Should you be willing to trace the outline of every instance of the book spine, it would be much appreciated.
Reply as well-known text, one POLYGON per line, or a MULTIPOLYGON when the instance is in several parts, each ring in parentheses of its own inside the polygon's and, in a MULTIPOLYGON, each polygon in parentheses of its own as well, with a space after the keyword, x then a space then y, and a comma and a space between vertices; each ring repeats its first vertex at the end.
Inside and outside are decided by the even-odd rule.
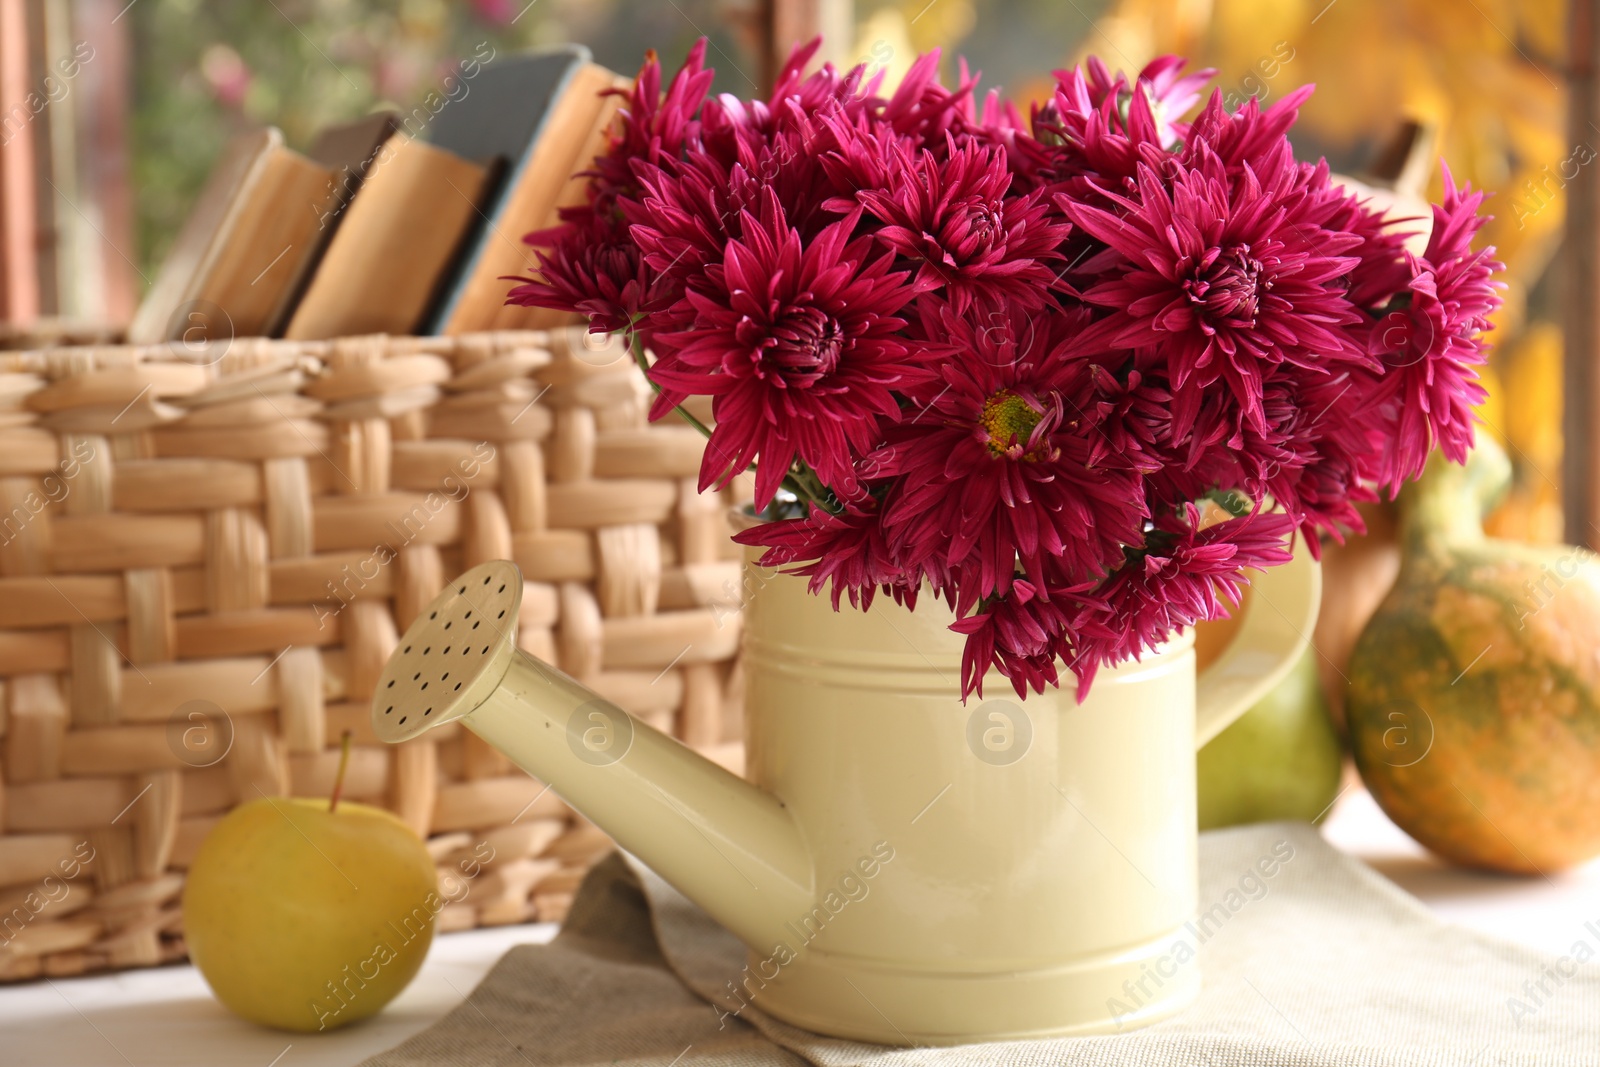
POLYGON ((555 87, 531 142, 521 159, 515 161, 501 179, 502 185, 489 219, 463 251, 450 281, 442 290, 437 304, 423 332, 431 335, 456 334, 472 328, 476 316, 474 292, 482 286, 486 262, 491 258, 493 245, 504 238, 497 229, 508 206, 512 204, 535 149, 549 128, 552 116, 583 70, 584 64, 575 62, 568 67, 555 87))

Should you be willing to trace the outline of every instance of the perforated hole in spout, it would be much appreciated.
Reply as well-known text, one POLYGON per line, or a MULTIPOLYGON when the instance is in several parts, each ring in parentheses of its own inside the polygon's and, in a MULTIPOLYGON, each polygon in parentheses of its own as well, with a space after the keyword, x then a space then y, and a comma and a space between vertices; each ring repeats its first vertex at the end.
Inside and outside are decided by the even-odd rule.
POLYGON ((515 565, 505 560, 482 564, 454 580, 418 615, 390 659, 374 691, 372 718, 375 731, 385 741, 401 741, 443 720, 471 711, 497 685, 506 660, 501 654, 514 648, 515 629, 523 582, 515 565), (463 643, 463 635, 471 635, 472 643, 463 643), (484 677, 491 670, 497 671, 492 678, 484 677))

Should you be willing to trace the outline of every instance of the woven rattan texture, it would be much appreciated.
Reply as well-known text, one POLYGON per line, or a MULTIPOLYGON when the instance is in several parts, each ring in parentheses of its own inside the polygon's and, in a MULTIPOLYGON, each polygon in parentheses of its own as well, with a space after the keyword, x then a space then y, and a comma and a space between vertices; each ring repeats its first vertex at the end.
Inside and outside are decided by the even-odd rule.
POLYGON ((561 330, 431 338, 357 338, 315 343, 237 340, 212 346, 86 346, 0 353, 0 973, 7 980, 158 963, 182 956, 181 876, 206 832, 233 806, 260 796, 328 794, 343 730, 354 735, 344 795, 392 809, 427 839, 441 871, 441 930, 559 917, 604 837, 499 754, 454 723, 401 746, 379 745, 368 724, 368 696, 399 634, 449 578, 487 559, 512 558, 526 578, 518 642, 636 714, 718 757, 738 748, 738 568, 725 517, 740 491, 696 493, 703 439, 681 422, 648 423, 649 387, 620 347, 594 347, 580 332, 561 330))
POLYGON ((30 349, 68 345, 109 344, 122 340, 122 330, 107 324, 54 318, 37 320, 27 323, 0 322, 0 350, 30 349))

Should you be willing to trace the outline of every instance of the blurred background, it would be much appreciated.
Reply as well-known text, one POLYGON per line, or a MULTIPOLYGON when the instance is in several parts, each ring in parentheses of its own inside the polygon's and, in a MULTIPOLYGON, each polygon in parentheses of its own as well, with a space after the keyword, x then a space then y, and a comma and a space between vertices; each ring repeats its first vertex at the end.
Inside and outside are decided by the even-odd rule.
MULTIPOLYGON (((943 48, 949 78, 960 55, 1025 108, 1048 90, 1038 73, 1098 54, 1111 67, 1135 70, 1157 54, 1176 51, 1218 71, 1216 83, 1234 104, 1253 96, 1267 103, 1306 82, 1319 87, 1294 134, 1301 158, 1324 156, 1343 174, 1369 174, 1410 122, 1431 154, 1448 158, 1458 175, 1493 193, 1487 238, 1509 267, 1510 290, 1499 324, 1484 426, 1507 447, 1516 468, 1515 490, 1490 523, 1500 535, 1543 542, 1561 539, 1561 352, 1557 263, 1569 181, 1595 156, 1588 144, 1571 143, 1565 118, 1567 5, 1551 0, 854 0, 395 0, 276 0, 245 4, 190 0, 0 0, 0 96, 5 103, 0 158, 6 196, 5 316, 15 323, 42 316, 115 323, 127 321, 229 135, 245 125, 276 123, 292 147, 305 148, 316 129, 383 106, 416 107, 461 60, 566 41, 583 41, 610 69, 630 74, 650 46, 673 68, 697 36, 709 36, 718 90, 749 97, 771 76, 773 41, 828 29, 830 57, 842 64, 866 63, 895 79, 920 51, 943 48)), ((1438 168, 1428 167, 1420 192, 1438 196, 1438 168)))

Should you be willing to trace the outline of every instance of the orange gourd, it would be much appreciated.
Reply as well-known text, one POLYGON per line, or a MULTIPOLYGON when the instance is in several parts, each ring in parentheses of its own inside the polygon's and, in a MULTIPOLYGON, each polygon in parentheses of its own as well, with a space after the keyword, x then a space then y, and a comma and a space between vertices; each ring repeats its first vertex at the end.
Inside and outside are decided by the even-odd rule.
POLYGON ((1512 872, 1549 873, 1600 855, 1600 556, 1570 545, 1539 546, 1487 538, 1481 518, 1510 482, 1510 465, 1497 445, 1480 434, 1480 445, 1463 468, 1433 457, 1422 479, 1402 492, 1401 565, 1396 583, 1363 631, 1348 666, 1347 716, 1355 762, 1376 800, 1394 821, 1430 850, 1461 865, 1512 872))

